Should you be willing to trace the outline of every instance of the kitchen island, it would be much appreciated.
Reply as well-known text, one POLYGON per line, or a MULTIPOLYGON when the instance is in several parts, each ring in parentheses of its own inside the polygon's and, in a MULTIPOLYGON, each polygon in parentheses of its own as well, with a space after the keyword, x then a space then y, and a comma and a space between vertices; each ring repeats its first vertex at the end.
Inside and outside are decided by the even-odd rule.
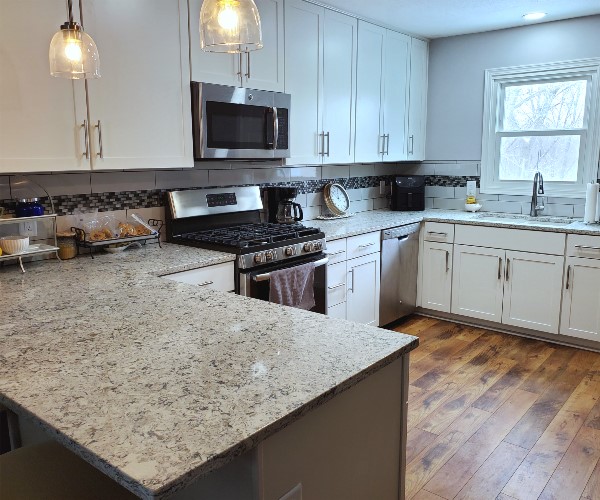
POLYGON ((160 275, 234 260, 232 255, 165 244, 163 250, 154 245, 120 254, 88 256, 64 262, 48 261, 30 264, 24 276, 15 267, 1 269, 2 319, 0 326, 0 403, 44 429, 49 435, 141 498, 182 498, 236 495, 240 492, 218 493, 237 481, 246 498, 278 498, 298 484, 304 484, 304 499, 349 490, 374 492, 378 498, 395 498, 403 496, 402 467, 405 431, 408 353, 418 345, 417 338, 230 294, 198 288, 164 279, 160 275))

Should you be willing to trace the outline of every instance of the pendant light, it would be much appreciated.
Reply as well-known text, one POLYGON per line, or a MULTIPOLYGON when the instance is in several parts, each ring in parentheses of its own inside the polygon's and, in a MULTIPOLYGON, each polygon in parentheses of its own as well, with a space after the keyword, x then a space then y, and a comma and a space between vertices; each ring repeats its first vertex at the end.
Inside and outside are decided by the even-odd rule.
POLYGON ((73 20, 72 0, 67 0, 69 20, 60 26, 60 30, 52 38, 49 51, 50 74, 55 77, 71 79, 81 79, 100 78, 99 65, 99 55, 95 42, 88 34, 83 31, 83 27, 73 20))
POLYGON ((201 48, 207 52, 242 53, 257 50, 263 47, 260 15, 253 0, 204 0, 201 10, 200 19, 201 48))

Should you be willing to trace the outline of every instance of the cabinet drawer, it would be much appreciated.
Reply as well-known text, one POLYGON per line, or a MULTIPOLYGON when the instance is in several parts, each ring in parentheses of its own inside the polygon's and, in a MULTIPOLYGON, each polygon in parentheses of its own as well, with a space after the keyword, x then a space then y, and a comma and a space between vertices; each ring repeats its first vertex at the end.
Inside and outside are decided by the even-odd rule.
POLYGON ((578 235, 567 235, 567 256, 580 257, 596 259, 600 259, 600 236, 578 235))
POLYGON ((346 237, 341 239, 332 241, 327 243, 327 247, 325 253, 328 255, 330 264, 345 261, 347 257, 346 252, 346 237))
POLYGON ((455 243, 457 244, 490 248, 494 248, 552 255, 564 255, 565 241, 565 234, 542 231, 534 231, 482 226, 474 226, 457 224, 455 228, 455 243))
POLYGON ((344 302, 333 306, 329 306, 327 310, 327 315, 332 318, 341 319, 346 319, 346 303, 344 302))
POLYGON ((424 240, 427 241, 439 242, 448 243, 453 243, 455 235, 455 229, 454 224, 433 222, 425 222, 424 229, 424 240))
POLYGON ((378 252, 380 251, 380 238, 381 240, 380 231, 351 237, 347 239, 347 258, 351 259, 378 252))
POLYGON ((165 278, 182 283, 196 285, 200 287, 229 292, 235 290, 234 279, 234 266, 233 262, 230 262, 221 264, 199 268, 187 271, 162 276, 165 278))
POLYGON ((327 270, 327 303, 329 307, 346 301, 346 294, 347 286, 346 282, 347 278, 346 267, 346 262, 343 262, 335 264, 329 264, 327 270))

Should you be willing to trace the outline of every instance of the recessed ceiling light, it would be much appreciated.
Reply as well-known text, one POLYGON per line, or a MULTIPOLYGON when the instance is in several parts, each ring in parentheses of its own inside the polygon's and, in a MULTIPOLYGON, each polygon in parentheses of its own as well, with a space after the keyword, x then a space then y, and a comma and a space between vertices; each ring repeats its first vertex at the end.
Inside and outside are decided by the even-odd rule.
POLYGON ((546 15, 546 13, 540 12, 531 12, 533 13, 528 13, 522 16, 523 18, 524 19, 529 21, 532 20, 538 20, 544 18, 546 15))

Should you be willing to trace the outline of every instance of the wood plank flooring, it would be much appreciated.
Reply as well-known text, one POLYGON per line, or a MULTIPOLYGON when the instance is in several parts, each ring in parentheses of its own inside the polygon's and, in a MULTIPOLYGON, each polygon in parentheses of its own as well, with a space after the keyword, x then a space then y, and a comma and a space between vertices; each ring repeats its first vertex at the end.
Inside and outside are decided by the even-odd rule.
POLYGON ((551 500, 600 500, 600 354, 414 315, 395 329, 420 337, 420 347, 411 353, 407 453, 406 498, 417 500, 551 500))

